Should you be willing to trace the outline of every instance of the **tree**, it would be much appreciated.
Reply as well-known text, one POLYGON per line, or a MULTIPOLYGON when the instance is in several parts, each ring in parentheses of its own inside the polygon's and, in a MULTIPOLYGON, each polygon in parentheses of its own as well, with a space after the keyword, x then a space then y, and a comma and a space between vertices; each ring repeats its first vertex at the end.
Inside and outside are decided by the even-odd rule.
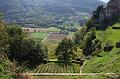
POLYGON ((92 45, 93 43, 92 42, 96 37, 95 28, 93 28, 89 30, 89 33, 88 31, 85 37, 84 36, 83 42, 81 47, 83 51, 83 54, 86 56, 90 56, 88 55, 92 54, 93 50, 92 45))
POLYGON ((7 53, 8 57, 13 61, 13 59, 14 59, 16 55, 13 53, 17 53, 17 51, 20 51, 18 50, 15 50, 15 48, 18 49, 17 48, 21 49, 19 48, 21 43, 22 43, 23 38, 25 37, 23 32, 21 28, 17 26, 13 25, 14 26, 7 26, 5 29, 6 34, 7 33, 9 40, 8 38, 9 50, 7 53), (12 52, 11 52, 11 50, 14 51, 16 52, 12 52), (14 56, 13 57, 13 55, 14 55, 14 56))
POLYGON ((96 55, 101 51, 102 47, 102 43, 100 39, 95 39, 94 41, 93 39, 92 45, 92 49, 93 53, 92 54, 93 56, 96 55))
POLYGON ((13 26, 8 26, 6 27, 6 31, 10 39, 8 40, 13 41, 16 39, 20 38, 21 40, 25 37, 25 33, 22 31, 21 27, 16 25, 11 25, 13 26))
POLYGON ((74 40, 75 44, 81 45, 80 44, 82 43, 83 39, 86 34, 86 27, 82 27, 82 29, 81 29, 77 32, 76 32, 74 36, 74 40))
POLYGON ((60 63, 63 62, 66 64, 69 64, 75 57, 76 56, 74 52, 76 49, 74 45, 74 42, 70 39, 66 39, 68 38, 65 39, 61 41, 56 49, 56 55, 58 59, 58 60, 60 63))
POLYGON ((45 61, 47 61, 47 48, 42 45, 41 43, 36 41, 32 39, 27 39, 26 40, 25 35, 21 28, 17 26, 13 26, 6 28, 6 30, 7 34, 8 32, 9 40, 9 52, 7 54, 10 60, 12 61, 14 60, 21 64, 27 62, 25 63, 29 65, 33 66, 31 65, 36 65, 41 63, 45 61))
POLYGON ((6 32, 5 31, 5 26, 0 20, 0 79, 13 79, 11 75, 10 76, 10 72, 9 67, 11 63, 10 62, 7 58, 5 53, 7 52, 8 48, 8 36, 6 32))
POLYGON ((94 19, 90 18, 92 19, 89 19, 87 23, 86 22, 87 30, 87 31, 93 27, 94 27, 94 19))
POLYGON ((12 50, 11 53, 14 52, 15 53, 17 57, 13 57, 17 59, 16 60, 22 63, 24 62, 28 62, 31 66, 31 64, 37 64, 35 65, 46 62, 47 61, 48 53, 47 48, 40 43, 41 42, 36 42, 35 40, 29 39, 24 39, 21 44, 20 43, 17 50, 16 48, 17 52, 16 54, 15 51, 12 50))
POLYGON ((4 52, 7 52, 8 48, 8 36, 4 29, 4 25, 5 26, 1 21, 0 24, 0 60, 2 55, 3 57, 4 52))

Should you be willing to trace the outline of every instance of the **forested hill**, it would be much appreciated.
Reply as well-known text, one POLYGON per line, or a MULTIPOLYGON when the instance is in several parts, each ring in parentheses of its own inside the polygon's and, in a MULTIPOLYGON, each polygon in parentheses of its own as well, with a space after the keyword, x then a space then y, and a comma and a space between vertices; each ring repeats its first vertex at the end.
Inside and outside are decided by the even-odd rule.
POLYGON ((104 3, 98 0, 0 0, 0 11, 2 11, 5 15, 8 22, 25 23, 30 23, 35 24, 39 26, 47 26, 51 24, 64 25, 68 23, 71 24, 72 24, 74 20, 74 22, 79 22, 83 23, 90 17, 90 13, 97 8, 98 5, 104 4, 104 3))

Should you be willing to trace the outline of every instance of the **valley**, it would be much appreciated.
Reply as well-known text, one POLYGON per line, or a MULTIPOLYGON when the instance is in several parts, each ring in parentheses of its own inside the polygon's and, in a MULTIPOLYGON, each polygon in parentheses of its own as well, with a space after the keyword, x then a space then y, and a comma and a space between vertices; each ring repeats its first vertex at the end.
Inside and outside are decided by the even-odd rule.
POLYGON ((119 37, 120 31, 120 0, 110 0, 107 4, 99 0, 75 0, 77 1, 69 0, 13 0, 0 0, 0 79, 120 79, 120 35, 119 37))

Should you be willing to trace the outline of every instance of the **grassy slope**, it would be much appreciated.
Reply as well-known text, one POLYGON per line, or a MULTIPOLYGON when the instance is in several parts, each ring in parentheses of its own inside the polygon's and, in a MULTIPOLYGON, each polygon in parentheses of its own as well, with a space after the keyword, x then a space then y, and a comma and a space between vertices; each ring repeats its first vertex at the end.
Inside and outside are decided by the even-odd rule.
MULTIPOLYGON (((109 73, 114 72, 120 72, 120 52, 119 54, 120 50, 120 49, 119 49, 115 47, 114 47, 112 51, 110 52, 105 52, 103 51, 98 54, 102 56, 103 57, 98 57, 96 56, 87 61, 87 63, 84 68, 84 70, 83 68, 84 72, 105 72, 109 73)), ((106 41, 109 40, 111 41, 114 46, 115 46, 115 43, 120 40, 120 30, 114 30, 111 28, 107 30, 107 33, 102 31, 98 31, 97 34, 97 38, 103 39, 102 42, 104 45, 106 41)))

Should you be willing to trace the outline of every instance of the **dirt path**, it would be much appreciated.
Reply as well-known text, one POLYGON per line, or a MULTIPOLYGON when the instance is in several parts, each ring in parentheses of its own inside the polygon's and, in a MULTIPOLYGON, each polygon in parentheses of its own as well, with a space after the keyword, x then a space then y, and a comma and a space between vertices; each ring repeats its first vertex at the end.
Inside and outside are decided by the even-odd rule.
POLYGON ((21 75, 26 75, 39 76, 88 76, 101 75, 115 75, 115 73, 24 73, 21 75))
POLYGON ((80 70, 80 74, 82 74, 82 70, 85 65, 87 61, 86 59, 85 61, 81 67, 80 70))

